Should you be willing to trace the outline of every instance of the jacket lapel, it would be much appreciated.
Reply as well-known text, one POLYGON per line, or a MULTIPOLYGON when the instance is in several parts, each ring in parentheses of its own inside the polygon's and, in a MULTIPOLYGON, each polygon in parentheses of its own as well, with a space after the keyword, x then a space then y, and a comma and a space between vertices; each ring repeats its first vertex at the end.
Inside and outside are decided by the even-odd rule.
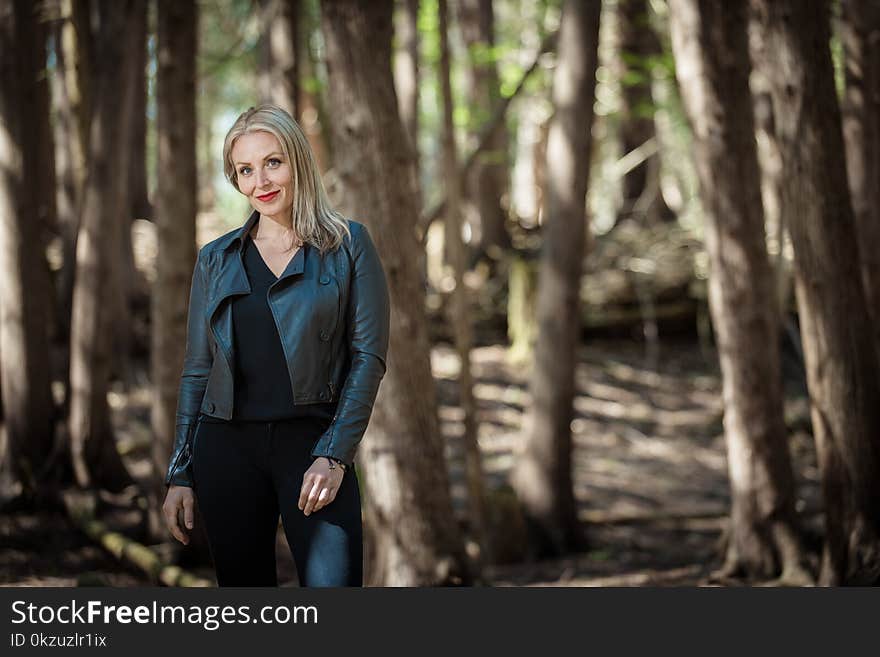
POLYGON ((210 287, 212 293, 207 308, 209 324, 217 342, 224 350, 228 358, 231 358, 232 332, 232 319, 228 304, 223 303, 232 296, 251 293, 251 288, 243 265, 242 250, 244 238, 259 218, 259 214, 255 209, 245 224, 231 236, 230 240, 224 247, 220 255, 220 269, 215 274, 215 282, 210 287))

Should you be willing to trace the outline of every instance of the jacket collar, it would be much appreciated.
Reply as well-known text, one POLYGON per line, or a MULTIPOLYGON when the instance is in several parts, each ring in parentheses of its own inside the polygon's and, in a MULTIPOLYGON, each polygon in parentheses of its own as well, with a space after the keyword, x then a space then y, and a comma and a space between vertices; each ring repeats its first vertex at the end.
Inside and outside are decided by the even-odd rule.
POLYGON ((229 233, 224 237, 219 245, 222 251, 233 246, 240 252, 243 248, 245 240, 244 239, 259 219, 259 212, 254 209, 243 226, 229 233))
MULTIPOLYGON (((246 237, 260 218, 258 210, 253 210, 244 225, 222 237, 219 247, 223 251, 234 248, 240 255, 243 250, 246 237)), ((303 274, 305 267, 306 252, 311 249, 309 243, 304 243, 288 264, 279 280, 291 275, 303 274)), ((247 287, 245 291, 249 292, 249 285, 242 285, 240 278, 246 276, 243 271, 234 273, 235 282, 234 289, 241 289, 247 287)))

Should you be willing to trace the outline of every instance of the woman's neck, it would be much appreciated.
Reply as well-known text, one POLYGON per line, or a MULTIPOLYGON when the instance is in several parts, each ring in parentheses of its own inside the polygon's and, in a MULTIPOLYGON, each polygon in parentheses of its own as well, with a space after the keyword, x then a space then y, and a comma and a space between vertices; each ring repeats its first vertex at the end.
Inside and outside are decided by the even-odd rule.
POLYGON ((275 218, 265 215, 260 215, 259 219, 254 228, 252 236, 255 240, 265 241, 278 244, 291 244, 296 247, 302 243, 296 234, 290 223, 286 225, 281 223, 275 218))

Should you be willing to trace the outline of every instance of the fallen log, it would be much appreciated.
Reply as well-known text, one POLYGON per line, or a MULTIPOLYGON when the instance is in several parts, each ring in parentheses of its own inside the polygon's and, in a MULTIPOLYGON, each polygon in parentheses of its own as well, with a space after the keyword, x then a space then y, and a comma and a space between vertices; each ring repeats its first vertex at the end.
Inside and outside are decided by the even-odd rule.
POLYGON ((166 563, 151 549, 119 532, 114 531, 101 521, 95 518, 94 511, 96 504, 95 494, 91 492, 75 491, 67 491, 61 495, 69 519, 91 539, 118 559, 134 566, 147 575, 152 581, 159 582, 167 586, 192 587, 214 587, 213 582, 188 572, 179 567, 166 563))

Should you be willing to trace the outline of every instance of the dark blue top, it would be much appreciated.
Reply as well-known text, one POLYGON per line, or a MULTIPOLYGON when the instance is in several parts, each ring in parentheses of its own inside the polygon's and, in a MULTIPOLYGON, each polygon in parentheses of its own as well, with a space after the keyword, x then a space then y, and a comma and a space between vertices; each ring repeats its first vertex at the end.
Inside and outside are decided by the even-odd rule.
POLYGON ((275 421, 308 416, 332 420, 336 409, 336 402, 294 405, 289 375, 278 329, 268 301, 268 288, 278 280, 263 259, 251 238, 247 234, 243 248, 243 263, 252 290, 250 294, 237 297, 232 301, 232 311, 235 363, 233 421, 275 421))

